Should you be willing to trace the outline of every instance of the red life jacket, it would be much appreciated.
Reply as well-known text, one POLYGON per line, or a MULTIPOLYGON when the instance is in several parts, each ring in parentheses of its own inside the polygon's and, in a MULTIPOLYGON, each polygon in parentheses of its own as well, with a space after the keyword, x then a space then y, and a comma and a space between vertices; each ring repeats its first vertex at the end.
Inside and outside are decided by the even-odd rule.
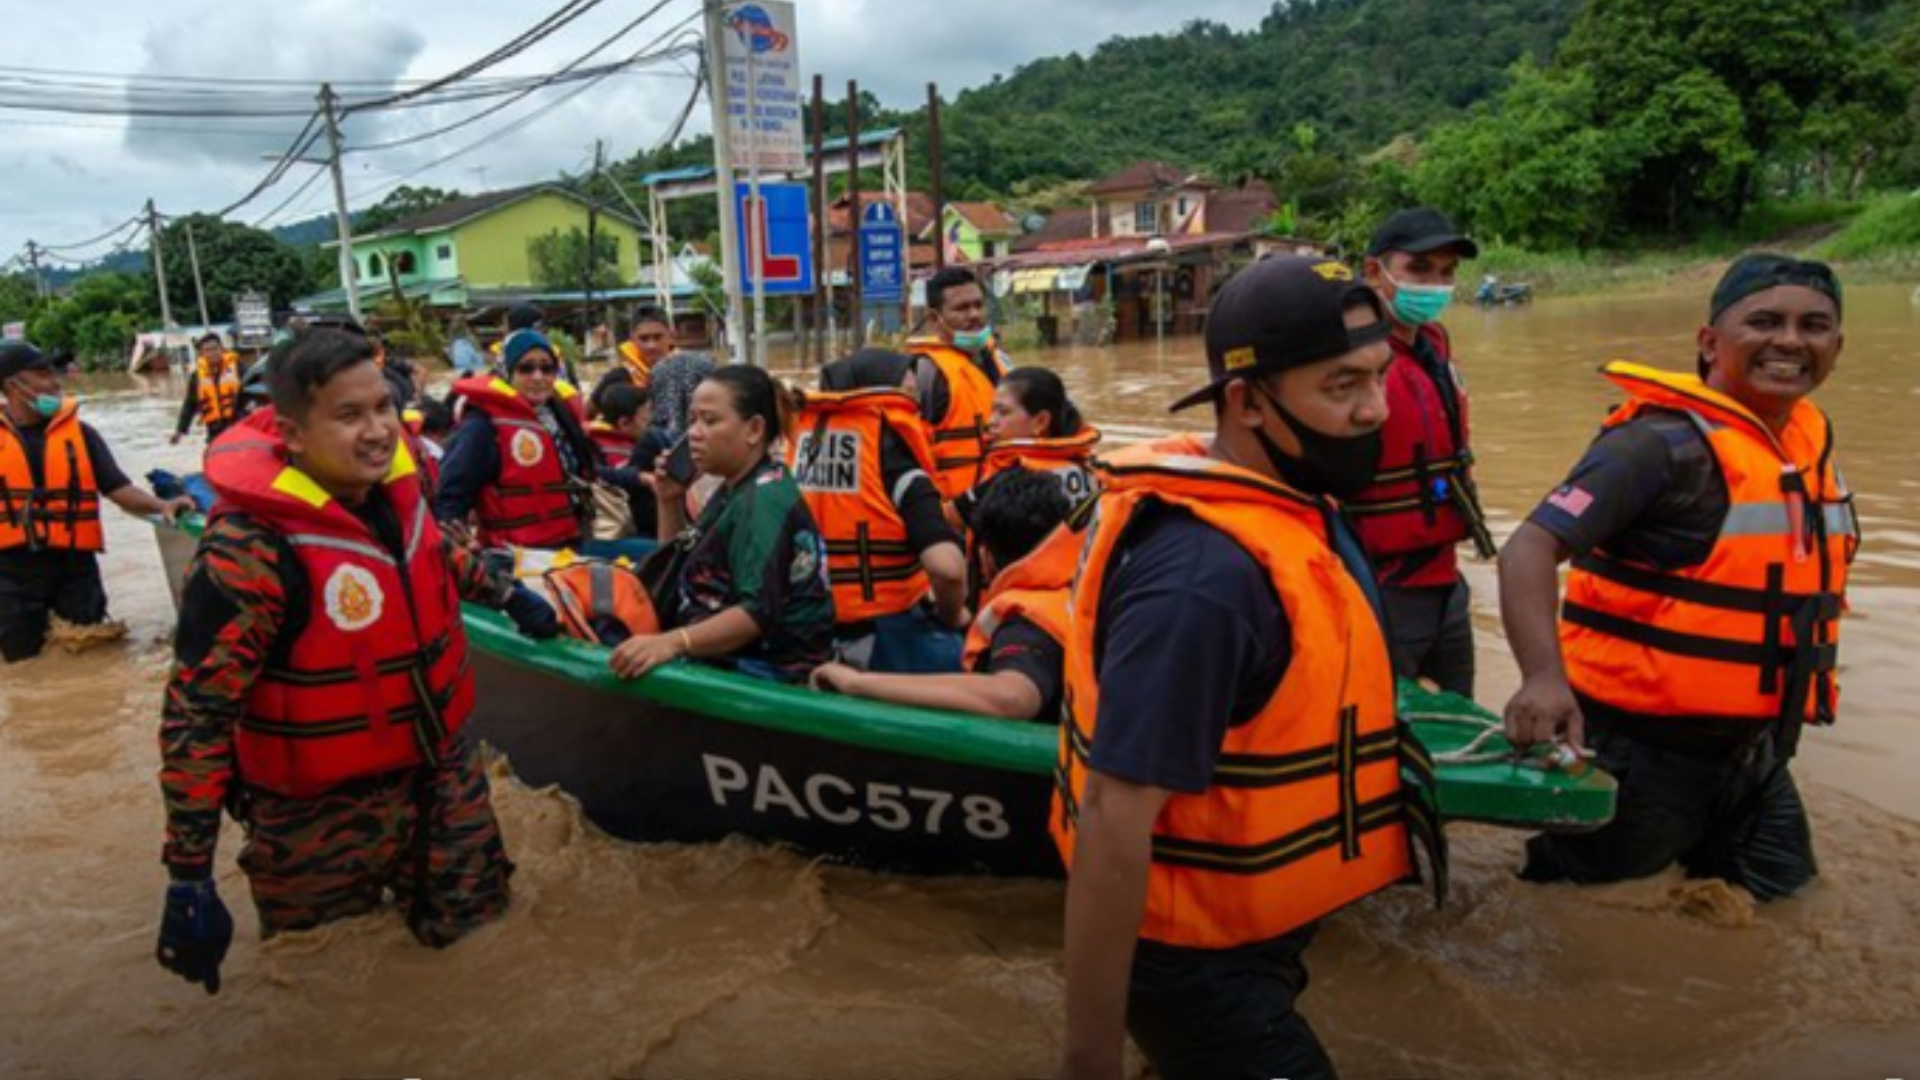
MULTIPOLYGON (((1455 545, 1472 534, 1462 502, 1473 498, 1467 400, 1455 372, 1444 387, 1425 369, 1409 344, 1390 336, 1394 358, 1387 372, 1386 390, 1390 414, 1382 433, 1383 445, 1373 484, 1341 506, 1353 523, 1366 552, 1389 584, 1412 587, 1451 585, 1459 574, 1455 545), (1396 573, 1394 563, 1404 560, 1412 564, 1406 573, 1396 573), (1406 558, 1423 555, 1424 562, 1406 558)), ((1439 325, 1430 323, 1417 331, 1443 365, 1453 368, 1449 338, 1439 325)))
POLYGON ((584 482, 568 475, 552 435, 527 402, 508 383, 495 377, 477 376, 456 382, 453 391, 490 418, 498 447, 500 470, 493 483, 481 489, 478 500, 480 541, 487 547, 514 546, 556 549, 580 543, 584 482))
POLYGON ((274 430, 273 410, 265 408, 237 426, 207 454, 207 478, 220 495, 214 514, 243 513, 284 540, 304 569, 311 593, 289 601, 307 604, 309 616, 297 639, 283 643, 257 678, 234 737, 240 773, 247 783, 291 798, 311 797, 353 779, 437 762, 472 710, 474 691, 457 591, 438 526, 429 512, 412 455, 400 442, 383 489, 402 525, 406 557, 404 568, 364 523, 290 463, 285 444, 274 430))
POLYGON ((608 466, 617 468, 627 466, 637 445, 634 439, 604 421, 594 420, 585 425, 587 433, 600 453, 602 462, 608 466))

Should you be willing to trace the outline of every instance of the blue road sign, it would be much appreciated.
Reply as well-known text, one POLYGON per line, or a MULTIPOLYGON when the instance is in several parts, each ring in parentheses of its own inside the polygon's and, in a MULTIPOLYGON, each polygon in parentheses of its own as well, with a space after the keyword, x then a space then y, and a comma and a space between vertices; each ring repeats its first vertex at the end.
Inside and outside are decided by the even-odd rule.
POLYGON ((759 184, 760 203, 750 208, 750 184, 738 182, 735 204, 742 295, 751 295, 754 245, 760 245, 763 291, 767 296, 809 295, 814 289, 811 234, 809 226, 807 186, 800 184, 759 184))
POLYGON ((875 202, 865 206, 859 231, 859 266, 863 302, 897 303, 903 299, 905 284, 905 250, 903 233, 892 205, 885 202, 875 202))

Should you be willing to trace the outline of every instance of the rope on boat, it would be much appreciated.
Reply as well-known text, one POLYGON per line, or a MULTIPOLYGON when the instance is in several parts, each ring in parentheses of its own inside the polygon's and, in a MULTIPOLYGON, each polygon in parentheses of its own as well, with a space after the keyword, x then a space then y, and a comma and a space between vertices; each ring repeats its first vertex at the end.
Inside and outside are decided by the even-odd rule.
POLYGON ((1579 761, 1594 756, 1590 749, 1577 749, 1563 742, 1539 745, 1526 751, 1518 751, 1504 742, 1504 728, 1501 721, 1454 713, 1428 712, 1410 712, 1400 714, 1406 722, 1444 723, 1480 729, 1466 745, 1455 750, 1432 753, 1435 763, 1458 765, 1484 764, 1510 761, 1546 769, 1566 769, 1579 761), (1497 739, 1502 748, 1488 749, 1497 739))

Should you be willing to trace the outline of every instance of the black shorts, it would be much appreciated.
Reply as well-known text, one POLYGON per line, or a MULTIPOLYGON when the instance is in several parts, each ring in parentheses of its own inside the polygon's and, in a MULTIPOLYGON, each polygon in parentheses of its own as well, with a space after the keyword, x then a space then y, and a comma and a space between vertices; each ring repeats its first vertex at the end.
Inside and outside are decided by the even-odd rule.
POLYGON ((107 619, 107 600, 96 554, 85 552, 0 552, 0 653, 8 663, 36 657, 44 648, 51 614, 77 625, 92 625, 107 619))
POLYGON ((1314 936, 1313 926, 1261 944, 1217 951, 1176 948, 1140 941, 1130 980, 1127 1027, 1137 1045, 1165 1080, 1336 1080, 1336 1071, 1313 1030, 1295 1006, 1308 981, 1302 955, 1314 936))
POLYGON ((1620 782, 1615 816, 1609 824, 1592 833, 1539 835, 1529 840, 1520 878, 1542 882, 1604 883, 1651 876, 1677 863, 1693 878, 1717 878, 1742 887, 1764 902, 1790 896, 1817 876, 1809 822, 1786 761, 1772 754, 1772 740, 1759 728, 1747 739, 1717 748, 1685 741, 1687 721, 1638 718, 1636 728, 1674 724, 1678 738, 1647 737, 1643 732, 1629 733, 1596 709, 1587 711, 1589 742, 1596 751, 1596 762, 1620 782))

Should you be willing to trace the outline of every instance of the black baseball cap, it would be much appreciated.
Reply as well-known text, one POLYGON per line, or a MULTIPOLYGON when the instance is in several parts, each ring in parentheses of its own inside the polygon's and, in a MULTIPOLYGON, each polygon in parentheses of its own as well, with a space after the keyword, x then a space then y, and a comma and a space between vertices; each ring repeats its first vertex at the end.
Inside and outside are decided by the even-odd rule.
POLYGON ((0 344, 0 379, 7 379, 31 370, 57 370, 65 367, 71 358, 63 353, 45 353, 26 341, 8 341, 0 344))
POLYGON ((1729 267, 1714 290, 1710 303, 1709 322, 1716 321, 1726 309, 1752 295, 1778 286, 1789 285, 1810 288, 1831 298, 1838 316, 1842 306, 1842 292, 1840 282, 1830 266, 1822 262, 1798 259, 1778 253, 1760 252, 1742 256, 1729 267))
POLYGON ((1261 261, 1235 275, 1217 295, 1209 312, 1205 335, 1210 379, 1208 385, 1176 402, 1169 411, 1179 411, 1213 398, 1228 381, 1271 374, 1343 355, 1355 349, 1384 340, 1391 329, 1379 297, 1342 262, 1328 257, 1280 256, 1261 261), (1377 316, 1374 323, 1355 329, 1346 326, 1345 311, 1364 304, 1377 316))
POLYGON ((1478 258, 1479 248, 1472 239, 1456 230, 1452 224, 1440 211, 1426 207, 1417 207, 1396 212, 1375 230, 1367 251, 1370 257, 1393 251, 1422 254, 1448 247, 1456 248, 1464 259, 1478 258))

